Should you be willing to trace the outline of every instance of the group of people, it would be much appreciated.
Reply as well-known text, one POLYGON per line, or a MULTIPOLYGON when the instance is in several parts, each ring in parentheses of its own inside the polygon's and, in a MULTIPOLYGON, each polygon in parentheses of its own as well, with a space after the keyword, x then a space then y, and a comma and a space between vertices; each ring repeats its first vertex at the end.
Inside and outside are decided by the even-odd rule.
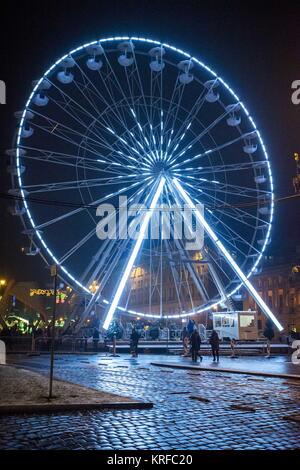
MULTIPOLYGON (((184 329, 182 335, 183 344, 184 350, 184 355, 188 355, 191 354, 192 360, 193 362, 197 362, 199 356, 201 362, 203 358, 200 353, 201 347, 201 338, 196 325, 192 320, 184 329)), ((217 331, 213 330, 209 341, 211 346, 211 349, 213 357, 213 361, 219 362, 219 346, 220 342, 219 337, 217 331)))

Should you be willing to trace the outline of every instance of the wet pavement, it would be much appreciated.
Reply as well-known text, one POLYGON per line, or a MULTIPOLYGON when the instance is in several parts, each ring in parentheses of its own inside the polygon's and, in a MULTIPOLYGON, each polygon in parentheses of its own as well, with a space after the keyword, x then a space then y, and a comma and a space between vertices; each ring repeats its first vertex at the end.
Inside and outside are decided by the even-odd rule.
MULTIPOLYGON (((56 377, 102 390, 153 402, 153 410, 117 410, 55 413, 51 415, 32 415, 8 416, 0 418, 0 449, 126 449, 177 450, 216 449, 300 449, 300 422, 285 420, 300 415, 300 381, 296 380, 220 372, 169 369, 152 366, 150 362, 184 361, 191 364, 190 359, 161 355, 147 355, 132 359, 126 354, 116 358, 99 354, 90 356, 76 355, 58 355, 55 364, 56 377)), ((260 367, 262 371, 275 367, 284 368, 289 367, 286 357, 267 358, 252 358, 236 359, 222 358, 219 367, 229 361, 235 367, 260 367)), ((8 356, 10 361, 46 374, 49 366, 49 356, 28 357, 24 356, 8 356)), ((204 362, 211 365, 211 358, 205 357, 204 362)))
MULTIPOLYGON (((224 369, 228 370, 262 374, 287 375, 295 376, 300 378, 300 364, 293 364, 290 355, 284 356, 271 356, 268 358, 264 356, 249 357, 243 356, 233 358, 220 356, 220 362, 213 362, 210 356, 203 356, 203 360, 201 364, 198 360, 197 366, 204 369, 206 368, 220 370, 224 369)), ((194 365, 189 358, 179 356, 165 355, 160 355, 158 360, 154 360, 150 362, 172 364, 181 366, 194 365)))

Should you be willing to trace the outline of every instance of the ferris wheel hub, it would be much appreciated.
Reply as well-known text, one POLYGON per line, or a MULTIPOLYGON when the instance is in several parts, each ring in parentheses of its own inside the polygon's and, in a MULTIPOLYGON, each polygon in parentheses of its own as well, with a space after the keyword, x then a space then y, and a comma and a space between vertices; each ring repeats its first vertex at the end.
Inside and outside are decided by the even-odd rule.
POLYGON ((170 168, 166 161, 158 161, 154 163, 153 162, 152 171, 152 172, 155 177, 166 176, 169 174, 170 170, 170 168))

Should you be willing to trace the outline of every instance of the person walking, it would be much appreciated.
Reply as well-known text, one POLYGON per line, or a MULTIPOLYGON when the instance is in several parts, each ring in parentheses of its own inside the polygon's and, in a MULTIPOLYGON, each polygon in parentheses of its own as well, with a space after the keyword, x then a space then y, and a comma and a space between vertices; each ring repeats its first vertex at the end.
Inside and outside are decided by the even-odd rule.
MULTIPOLYGON (((192 360, 193 362, 197 362, 197 360, 199 353, 201 345, 201 339, 198 330, 194 329, 194 330, 192 333, 190 340, 191 346, 192 360)), ((202 361, 202 356, 200 356, 200 361, 202 361)))
POLYGON ((213 360, 215 363, 216 359, 218 363, 219 361, 219 342, 220 342, 218 334, 215 330, 213 330, 211 335, 210 342, 213 356, 213 360))
POLYGON ((187 331, 188 333, 190 339, 191 337, 191 336, 195 328, 195 321, 190 319, 189 320, 187 326, 187 331))
POLYGON ((231 352, 231 356, 229 357, 234 358, 236 357, 235 350, 236 344, 236 340, 233 338, 231 338, 230 343, 231 352))
POLYGON ((138 344, 140 337, 139 333, 138 332, 135 327, 132 330, 131 336, 130 337, 131 341, 130 346, 132 357, 138 357, 138 344))
POLYGON ((183 348, 183 354, 184 356, 188 356, 189 352, 189 346, 188 348, 189 342, 189 334, 187 329, 185 325, 181 333, 181 337, 183 348))
POLYGON ((270 358, 271 356, 271 342, 274 337, 275 333, 274 334, 273 326, 270 320, 268 320, 267 319, 266 324, 263 334, 264 336, 267 340, 267 353, 266 358, 270 358))

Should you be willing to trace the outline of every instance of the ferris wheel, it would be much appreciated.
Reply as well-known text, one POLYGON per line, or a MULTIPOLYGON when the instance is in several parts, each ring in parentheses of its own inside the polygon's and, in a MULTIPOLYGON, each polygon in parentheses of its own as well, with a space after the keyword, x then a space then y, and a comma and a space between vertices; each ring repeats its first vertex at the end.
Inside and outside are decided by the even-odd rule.
MULTIPOLYGON (((104 329, 108 327, 116 312, 153 318, 178 318, 209 311, 219 305, 230 310, 233 299, 239 297, 242 285, 247 289, 263 312, 282 330, 280 324, 249 281, 250 276, 255 273, 269 241, 273 217, 273 183, 269 158, 260 133, 252 117, 244 104, 226 82, 205 64, 189 54, 171 45, 141 37, 111 37, 82 45, 60 58, 35 82, 24 109, 16 114, 18 125, 15 146, 7 152, 11 159, 12 188, 10 193, 18 198, 12 211, 14 215, 20 216, 30 240, 29 255, 40 253, 48 264, 54 263, 60 267, 61 276, 77 290, 88 294, 85 316, 91 311, 96 301, 104 310, 104 329), (175 205, 189 208, 194 218, 184 221, 192 235, 195 220, 204 231, 204 241, 199 249, 187 250, 185 240, 175 237, 175 215, 170 215, 170 237, 146 237, 155 210, 160 206, 171 209, 175 205), (120 214, 120 198, 125 197, 138 208, 129 221, 129 228, 139 219, 139 229, 134 238, 117 236, 100 240, 96 231, 99 221, 98 205, 116 207, 115 216, 120 214), (143 310, 134 307, 139 304, 131 279, 138 265, 144 269, 143 310), (172 299, 172 311, 166 311, 165 304, 172 299), (91 292, 89 286, 93 283, 98 287, 91 292)), ((164 216, 157 219, 158 232, 162 235, 164 216)))

